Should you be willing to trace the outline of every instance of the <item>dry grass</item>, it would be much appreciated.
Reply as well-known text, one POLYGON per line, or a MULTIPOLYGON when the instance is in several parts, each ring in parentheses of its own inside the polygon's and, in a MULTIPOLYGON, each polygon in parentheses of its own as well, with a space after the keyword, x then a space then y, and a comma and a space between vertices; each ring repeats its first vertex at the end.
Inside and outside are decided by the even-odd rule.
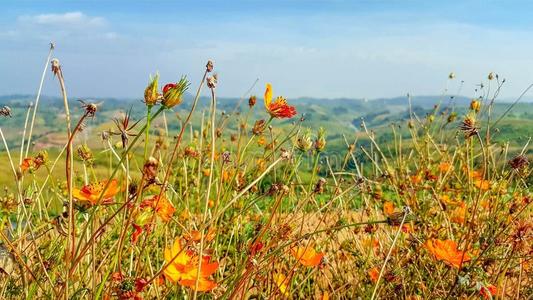
MULTIPOLYGON (((333 168, 328 161, 326 133, 316 128, 308 132, 296 116, 290 128, 279 129, 279 118, 292 118, 289 107, 268 106, 263 125, 249 118, 250 112, 263 106, 244 102, 241 114, 222 115, 216 108, 216 79, 208 62, 189 115, 181 116, 178 136, 170 136, 164 125, 177 120, 163 118, 163 114, 179 104, 186 83, 160 88, 154 80, 146 89, 147 118, 136 120, 120 117, 112 131, 103 131, 101 143, 79 134, 77 123, 90 126, 91 117, 98 117, 98 107, 90 103, 83 104, 83 116, 72 116, 62 138, 54 137, 56 148, 47 155, 32 147, 27 156, 18 157, 18 149, 10 149, 10 157, 1 156, 6 176, 12 176, 1 201, 0 294, 2 298, 126 299, 213 298, 251 299, 304 298, 330 299, 377 298, 385 299, 526 298, 532 296, 531 283, 531 168, 526 154, 530 143, 514 152, 491 142, 490 100, 494 95, 488 94, 455 122, 438 108, 426 118, 412 114, 406 122, 392 127, 394 139, 385 144, 377 144, 373 132, 362 123, 362 131, 347 142, 341 165, 333 168), (194 113, 201 89, 209 89, 212 99, 210 110, 194 113), (403 141, 397 126, 408 128, 411 138, 403 141), (370 147, 358 147, 357 136, 371 140, 370 147), (227 129, 235 121, 237 132, 227 129), (455 247, 436 246, 443 241, 455 247), (103 146, 96 155, 93 151, 97 145, 103 146), (61 151, 71 145, 74 152, 61 151), (355 157, 364 157, 365 165, 355 157)), ((59 63, 54 61, 54 72, 62 82, 59 63)), ((65 86, 61 86, 67 107, 78 104, 68 102, 65 86)))

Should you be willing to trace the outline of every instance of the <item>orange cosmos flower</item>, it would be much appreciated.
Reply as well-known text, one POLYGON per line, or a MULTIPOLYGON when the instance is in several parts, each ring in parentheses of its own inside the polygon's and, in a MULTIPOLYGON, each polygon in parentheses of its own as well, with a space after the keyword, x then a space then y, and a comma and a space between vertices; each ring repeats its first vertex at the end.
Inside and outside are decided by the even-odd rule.
POLYGON ((280 291, 283 295, 288 297, 289 295, 288 288, 289 284, 289 280, 284 274, 280 273, 277 273, 273 275, 273 278, 280 291))
POLYGON ((257 142, 259 146, 265 146, 267 142, 266 138, 263 136, 259 137, 259 138, 257 142))
POLYGON ((175 209, 168 199, 164 196, 158 201, 160 195, 155 195, 151 197, 144 200, 140 205, 141 209, 147 207, 155 208, 157 214, 164 222, 168 222, 172 217, 175 211, 175 209))
POLYGON ((482 179, 482 172, 478 170, 472 170, 474 171, 470 171, 469 176, 474 179, 482 179))
POLYGON ((404 224, 401 229, 403 233, 409 233, 414 232, 415 227, 414 229, 413 225, 409 224, 404 224))
POLYGON ((459 224, 463 224, 465 220, 466 214, 466 204, 463 202, 461 202, 459 206, 452 211, 451 216, 451 221, 459 224))
POLYGON ((109 182, 109 184, 107 188, 104 192, 104 188, 108 182, 107 180, 83 186, 81 189, 74 188, 72 191, 73 197, 79 201, 84 202, 88 202, 92 205, 96 205, 101 196, 100 204, 108 204, 112 203, 113 198, 119 191, 118 183, 116 179, 114 179, 109 182))
POLYGON ((218 262, 210 262, 210 256, 203 256, 200 273, 198 273, 199 258, 193 252, 183 248, 180 239, 176 239, 171 248, 166 248, 164 252, 164 257, 168 265, 163 273, 166 279, 172 282, 195 289, 197 277, 198 277, 198 291, 210 291, 216 287, 216 283, 208 279, 208 277, 215 273, 219 266, 218 262))
POLYGON ((480 289, 480 295, 483 296, 484 299, 490 299, 495 296, 497 296, 498 291, 497 287, 491 284, 486 286, 485 286, 480 289))
POLYGON ((377 267, 374 267, 368 270, 368 275, 371 281, 375 283, 376 282, 377 282, 379 275, 379 271, 377 267))
POLYGON ((324 256, 324 254, 320 252, 318 253, 310 246, 300 246, 293 248, 290 250, 292 255, 303 265, 308 267, 312 267, 316 266, 320 264, 322 259, 324 256))
POLYGON ((445 204, 448 205, 457 205, 461 203, 458 201, 459 200, 453 199, 448 195, 444 194, 440 196, 439 195, 439 199, 445 204))
POLYGON ((490 181, 481 179, 476 179, 474 182, 474 186, 481 190, 488 190, 490 187, 490 181))
POLYGON ((417 184, 419 184, 422 180, 423 179, 421 175, 417 174, 418 175, 413 175, 409 178, 411 178, 411 182, 416 185, 417 184))
POLYGON ((426 241, 425 245, 426 249, 434 255, 437 260, 442 260, 447 264, 459 269, 463 262, 466 262, 472 260, 469 254, 463 251, 458 250, 456 242, 449 240, 444 240, 432 239, 426 241))
POLYGON ((322 296, 321 300, 329 300, 329 295, 328 291, 324 291, 324 292, 322 296))
POLYGON ((451 165, 450 163, 446 162, 441 162, 439 165, 439 171, 443 173, 445 173, 449 170, 450 170, 452 166, 451 165))
POLYGON ((24 158, 20 166, 22 172, 24 172, 28 170, 34 170, 34 171, 38 170, 41 166, 45 164, 48 158, 48 155, 46 151, 41 151, 34 157, 28 157, 24 158))
MULTIPOLYGON (((199 242, 201 241, 202 234, 197 230, 192 230, 183 237, 188 241, 199 242)), ((214 228, 210 228, 206 234, 204 236, 204 241, 206 242, 210 242, 215 236, 215 230, 214 228)))
POLYGON ((20 167, 23 173, 29 169, 33 166, 33 158, 29 157, 30 158, 24 158, 22 164, 21 163, 20 167))
POLYGON ((389 216, 393 214, 395 209, 394 204, 392 202, 388 201, 383 204, 383 211, 386 216, 389 216))
POLYGON ((286 99, 280 96, 279 96, 272 102, 272 87, 270 83, 267 83, 265 92, 264 97, 264 101, 265 107, 268 113, 274 118, 291 118, 297 114, 295 107, 288 105, 286 99))

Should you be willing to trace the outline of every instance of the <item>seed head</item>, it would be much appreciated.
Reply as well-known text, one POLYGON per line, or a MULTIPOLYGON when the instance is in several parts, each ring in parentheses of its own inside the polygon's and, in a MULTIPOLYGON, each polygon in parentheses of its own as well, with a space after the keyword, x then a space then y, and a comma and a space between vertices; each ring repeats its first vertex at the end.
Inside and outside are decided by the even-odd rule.
POLYGON ((218 75, 216 73, 212 76, 207 78, 207 86, 211 89, 215 89, 218 81, 218 75))
POLYGON ((0 116, 8 117, 12 117, 11 110, 11 108, 7 106, 2 106, 4 107, 0 108, 0 116))
POLYGON ((53 73, 57 76, 58 74, 61 70, 60 62, 59 61, 57 58, 55 58, 51 60, 51 68, 53 73))
POLYGON ((252 95, 254 96, 251 96, 248 100, 248 104, 250 108, 251 108, 256 104, 257 100, 256 96, 252 95))
POLYGON ((147 182, 151 182, 156 177, 159 163, 157 159, 153 157, 149 157, 147 161, 145 163, 143 167, 143 173, 147 180, 147 182))
POLYGON ((509 161, 509 165, 510 165, 512 169, 516 170, 520 170, 528 167, 529 166, 529 162, 527 157, 524 155, 522 154, 515 157, 509 161))
POLYGON ((214 64, 212 60, 208 60, 207 65, 206 63, 206 68, 207 72, 212 72, 214 67, 214 64))
POLYGON ((253 127, 252 132, 255 135, 261 135, 265 129, 265 124, 266 124, 265 120, 261 119, 256 121, 253 127))
POLYGON ((465 135, 465 138, 469 138, 477 134, 478 134, 479 129, 476 124, 476 120, 474 116, 473 115, 469 115, 464 119, 459 127, 461 131, 463 131, 465 135))
POLYGON ((88 103, 82 100, 79 100, 80 103, 82 103, 82 107, 85 111, 85 113, 87 116, 88 117, 94 117, 97 110, 97 105, 93 103, 88 103))

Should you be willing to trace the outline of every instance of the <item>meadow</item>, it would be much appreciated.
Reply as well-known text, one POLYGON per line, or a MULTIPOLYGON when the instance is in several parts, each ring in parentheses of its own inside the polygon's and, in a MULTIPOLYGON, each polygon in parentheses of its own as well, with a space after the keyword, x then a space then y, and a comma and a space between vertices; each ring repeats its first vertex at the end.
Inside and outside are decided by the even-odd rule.
POLYGON ((266 83, 263 95, 246 95, 239 99, 217 99, 218 78, 214 62, 206 61, 203 78, 196 82, 183 77, 176 82, 153 75, 145 87, 139 87, 143 101, 128 102, 69 99, 60 60, 52 59, 46 72, 55 77, 60 98, 41 98, 42 104, 23 97, 12 99, 1 110, 0 128, 3 145, 0 161, 4 174, 0 180, 3 190, 0 205, 0 299, 304 299, 527 299, 533 296, 531 192, 533 114, 532 103, 502 103, 497 99, 505 81, 492 72, 483 80, 486 84, 470 98, 447 94, 437 97, 410 97, 369 101, 357 100, 285 99, 276 87, 266 83), (209 97, 200 97, 207 90, 209 97))

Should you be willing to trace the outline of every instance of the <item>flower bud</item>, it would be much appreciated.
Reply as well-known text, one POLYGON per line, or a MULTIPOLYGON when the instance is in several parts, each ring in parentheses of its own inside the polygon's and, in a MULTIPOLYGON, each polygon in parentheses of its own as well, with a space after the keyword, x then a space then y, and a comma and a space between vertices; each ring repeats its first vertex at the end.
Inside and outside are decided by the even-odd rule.
POLYGON ((481 102, 477 99, 473 99, 470 104, 470 109, 476 112, 477 114, 480 110, 481 106, 481 102))
POLYGON ((152 79, 151 77, 150 82, 146 88, 144 94, 144 102, 145 102, 147 106, 151 106, 155 105, 159 97, 158 88, 158 86, 159 74, 156 74, 152 79))
POLYGON ((188 89, 189 83, 184 76, 182 77, 179 82, 166 84, 163 89, 163 96, 162 105, 167 108, 171 108, 181 103, 184 92, 188 89))
POLYGON ((315 141, 315 149, 318 153, 319 152, 323 151, 326 145, 326 132, 324 128, 320 127, 318 131, 317 138, 315 141))
POLYGON ((296 146, 300 151, 305 152, 309 151, 313 145, 313 142, 310 135, 310 130, 307 130, 304 134, 298 137, 296 144, 296 146))
POLYGON ((256 96, 251 96, 248 101, 248 104, 251 109, 254 105, 255 105, 257 100, 256 96))

